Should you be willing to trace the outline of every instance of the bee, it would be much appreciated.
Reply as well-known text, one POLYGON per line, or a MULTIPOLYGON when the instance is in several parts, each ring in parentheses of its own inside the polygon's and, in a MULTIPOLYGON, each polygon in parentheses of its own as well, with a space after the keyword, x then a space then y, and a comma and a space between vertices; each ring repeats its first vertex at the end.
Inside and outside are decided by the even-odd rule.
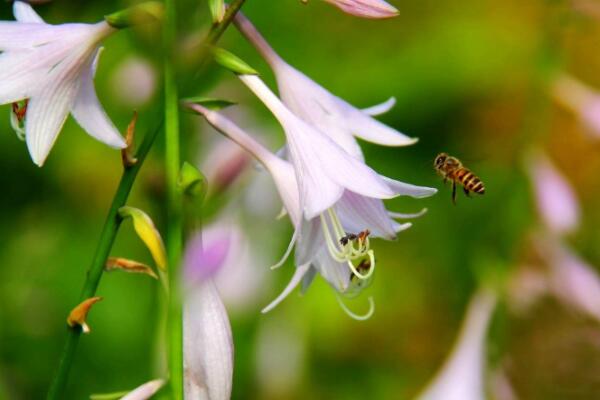
POLYGON ((463 186, 463 190, 467 197, 470 197, 470 193, 472 192, 483 195, 485 192, 485 188, 483 183, 475 174, 465 167, 462 164, 458 159, 445 153, 441 153, 434 159, 434 168, 444 179, 444 184, 448 180, 452 180, 452 200, 455 205, 456 201, 456 188, 457 182, 463 186))

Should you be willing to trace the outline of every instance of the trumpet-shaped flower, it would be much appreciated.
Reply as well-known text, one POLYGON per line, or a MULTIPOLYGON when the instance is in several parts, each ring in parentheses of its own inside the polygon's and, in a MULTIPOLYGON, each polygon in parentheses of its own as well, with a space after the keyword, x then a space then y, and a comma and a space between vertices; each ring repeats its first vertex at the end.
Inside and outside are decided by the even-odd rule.
MULTIPOLYGON (((407 188, 406 184, 379 175, 364 163, 347 152, 328 136, 292 113, 258 77, 253 75, 239 75, 243 83, 259 97, 279 121, 285 131, 290 159, 294 168, 300 193, 300 200, 301 210, 307 221, 321 214, 336 203, 342 196, 345 190, 370 198, 385 199, 396 197, 407 188)), ((432 194, 436 191, 428 191, 426 195, 432 194)))
POLYGON ((367 141, 386 146, 407 146, 415 143, 417 139, 411 138, 376 120, 372 116, 384 113, 396 104, 393 98, 380 105, 364 110, 358 109, 342 99, 334 95, 283 60, 266 41, 246 17, 239 13, 235 17, 234 22, 238 28, 258 50, 274 72, 278 85, 280 96, 283 102, 292 112, 303 120, 314 126, 327 135, 350 154, 359 159, 363 159, 362 152, 355 139, 357 137, 367 141))
POLYGON ((0 21, 0 104, 14 103, 29 98, 24 122, 26 142, 33 161, 40 166, 44 163, 69 113, 71 114, 88 134, 114 148, 123 148, 127 145, 104 111, 97 97, 93 82, 101 41, 117 30, 104 21, 94 24, 77 24, 73 23, 58 25, 46 24, 27 3, 16 1, 14 5, 14 14, 17 21, 0 21))
POLYGON ((324 0, 327 2, 337 7, 347 14, 353 15, 358 17, 376 19, 390 18, 398 15, 398 10, 388 3, 382 0, 324 0))
MULTIPOLYGON (((293 165, 273 154, 236 125, 221 114, 198 105, 189 105, 190 108, 203 115, 209 123, 219 131, 240 145, 259 161, 272 176, 285 208, 295 228, 295 232, 287 252, 278 266, 282 264, 296 244, 296 271, 287 287, 275 301, 262 311, 266 312, 282 301, 303 279, 305 288, 317 272, 333 286, 339 293, 355 295, 368 283, 375 269, 374 253, 370 246, 369 236, 394 239, 396 232, 409 228, 410 224, 399 224, 388 213, 381 200, 373 198, 345 189, 340 197, 329 208, 313 218, 308 219, 302 211, 300 200, 301 196, 293 165)), ((416 186, 389 180, 388 182, 395 195, 407 195, 419 198, 435 194, 435 189, 416 186)))
POLYGON ((495 293, 489 290, 482 290, 472 298, 458 338, 450 355, 441 370, 418 398, 420 400, 485 400, 484 379, 485 357, 485 344, 488 327, 497 302, 497 297, 495 293))

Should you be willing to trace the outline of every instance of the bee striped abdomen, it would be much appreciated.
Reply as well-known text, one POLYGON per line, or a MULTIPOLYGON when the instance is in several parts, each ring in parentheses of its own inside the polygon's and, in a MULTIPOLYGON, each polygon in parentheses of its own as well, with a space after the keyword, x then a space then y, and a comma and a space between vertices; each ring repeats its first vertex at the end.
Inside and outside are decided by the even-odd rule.
POLYGON ((455 174, 456 180, 464 186, 468 191, 480 194, 484 194, 485 190, 483 182, 472 172, 466 168, 462 167, 455 174))

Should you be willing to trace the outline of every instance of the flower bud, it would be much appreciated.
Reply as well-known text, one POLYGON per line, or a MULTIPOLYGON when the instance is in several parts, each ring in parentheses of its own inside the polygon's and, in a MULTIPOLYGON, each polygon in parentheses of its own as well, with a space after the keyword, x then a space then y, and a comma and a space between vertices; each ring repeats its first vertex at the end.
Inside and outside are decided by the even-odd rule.
POLYGON ((380 19, 394 17, 398 15, 398 10, 383 0, 324 0, 327 2, 337 7, 348 14, 363 18, 380 19))
POLYGON ((164 7, 162 3, 155 1, 150 1, 148 2, 142 3, 106 16, 105 17, 106 22, 114 28, 121 29, 156 21, 162 19, 164 14, 164 7))

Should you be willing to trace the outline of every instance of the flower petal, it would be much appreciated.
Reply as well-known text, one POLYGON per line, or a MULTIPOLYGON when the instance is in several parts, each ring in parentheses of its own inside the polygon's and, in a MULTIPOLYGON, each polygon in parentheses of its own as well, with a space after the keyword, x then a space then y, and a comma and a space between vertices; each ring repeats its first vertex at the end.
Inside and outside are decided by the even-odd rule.
POLYGON ((410 137, 382 123, 348 104, 345 105, 352 108, 347 110, 347 118, 346 122, 349 130, 353 135, 369 142, 386 146, 407 146, 416 143, 419 139, 410 137))
POLYGON ((313 264, 322 277, 337 291, 341 293, 345 292, 348 288, 351 276, 351 272, 347 264, 335 261, 331 256, 326 246, 322 246, 313 264))
POLYGON ((437 193, 437 189, 433 188, 418 186, 391 179, 386 177, 383 177, 384 180, 397 196, 409 196, 415 198, 422 198, 431 196, 437 193))
POLYGON ((222 302, 214 282, 209 279, 203 283, 200 287, 189 294, 184 306, 184 318, 183 322, 184 338, 184 390, 186 399, 229 400, 231 395, 233 370, 233 345, 231 328, 225 307, 222 302))
POLYGON ((72 79, 66 78, 63 76, 48 76, 51 78, 46 86, 42 88, 40 92, 31 98, 29 102, 25 122, 26 140, 31 157, 34 163, 39 166, 43 165, 68 115, 78 89, 78 83, 72 79))
POLYGON ((354 233, 363 232, 366 228, 370 230, 372 236, 377 237, 381 237, 390 240, 395 239, 394 221, 390 218, 381 200, 370 198, 347 191, 336 205, 336 210, 345 231, 354 233))
POLYGON ((370 116, 377 116, 386 113, 394 107, 396 103, 396 97, 391 97, 384 102, 375 105, 361 110, 364 113, 370 116))
POLYGON ((304 219, 300 227, 299 226, 300 231, 297 237, 297 242, 295 256, 295 261, 296 265, 302 265, 311 261, 317 253, 320 247, 325 245, 325 239, 323 236, 323 231, 321 225, 321 221, 318 217, 311 220, 304 219))
POLYGON ((165 381, 161 379, 157 379, 145 383, 127 394, 119 400, 146 400, 151 398, 165 383, 165 381))
POLYGON ((301 190, 301 201, 304 205, 304 211, 306 218, 310 219, 335 203, 342 194, 341 187, 366 196, 380 198, 392 198, 394 194, 377 173, 361 161, 351 156, 327 136, 299 118, 286 108, 267 86, 256 76, 242 75, 238 77, 256 94, 271 111, 283 126, 301 190))
POLYGON ((79 124, 89 135, 110 146, 116 148, 125 148, 126 144, 117 129, 107 115, 99 101, 95 89, 93 79, 101 50, 97 49, 94 59, 90 67, 83 69, 81 76, 81 81, 78 94, 71 110, 73 116, 79 124))
POLYGON ((211 125, 220 132, 235 142, 243 148, 259 161, 267 169, 274 179, 277 188, 286 209, 294 226, 299 226, 301 215, 298 190, 298 186, 295 174, 291 164, 277 157, 251 136, 222 114, 208 109, 196 104, 187 104, 189 108, 204 116, 211 125))
POLYGON ((346 13, 357 17, 378 19, 383 18, 390 18, 398 15, 398 10, 388 3, 382 0, 324 0, 327 2, 334 5, 346 13))
POLYGON ((262 309, 261 313, 266 313, 270 311, 274 308, 286 298, 297 286, 300 283, 307 272, 309 270, 310 264, 305 264, 297 267, 290 281, 283 291, 268 305, 262 309))
POLYGON ((34 10, 28 3, 20 1, 16 1, 13 5, 13 13, 16 20, 23 23, 45 23, 44 21, 34 10))
POLYGON ((0 55, 0 104, 4 104, 16 102, 30 97, 41 83, 42 77, 36 73, 36 67, 32 66, 31 53, 27 52, 7 52, 0 55))

